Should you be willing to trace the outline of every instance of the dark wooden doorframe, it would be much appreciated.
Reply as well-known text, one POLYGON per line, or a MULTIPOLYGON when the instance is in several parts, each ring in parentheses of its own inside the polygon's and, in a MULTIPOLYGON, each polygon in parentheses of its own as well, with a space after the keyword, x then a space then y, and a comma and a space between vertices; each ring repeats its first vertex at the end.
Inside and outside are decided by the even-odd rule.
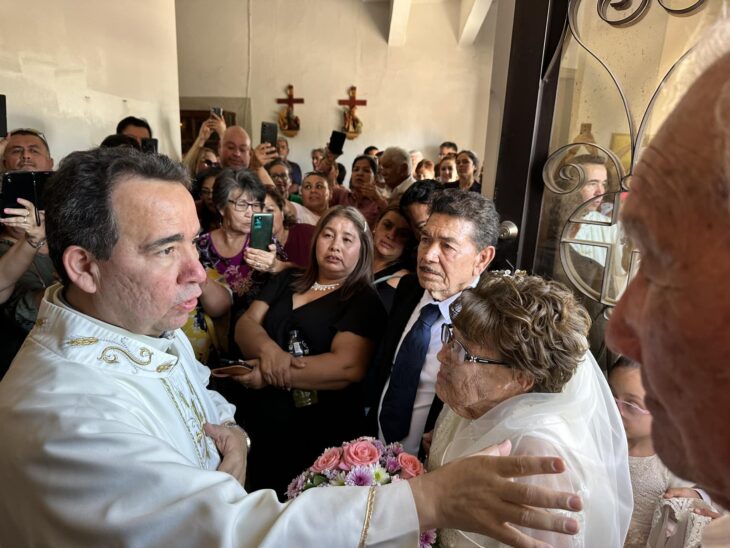
POLYGON ((558 80, 560 55, 567 18, 569 0, 517 0, 515 8, 505 102, 495 185, 494 202, 502 220, 510 220, 519 227, 518 239, 500 242, 493 265, 495 269, 522 269, 531 271, 534 263, 543 190, 542 167, 547 159, 558 80))

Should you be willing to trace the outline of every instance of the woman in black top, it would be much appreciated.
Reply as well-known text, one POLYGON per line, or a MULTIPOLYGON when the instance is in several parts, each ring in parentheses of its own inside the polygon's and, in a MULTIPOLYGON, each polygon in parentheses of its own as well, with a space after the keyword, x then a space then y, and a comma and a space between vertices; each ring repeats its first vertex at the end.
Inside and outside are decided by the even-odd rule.
POLYGON ((329 210, 316 226, 308 269, 301 271, 291 269, 283 272, 271 280, 236 325, 235 338, 244 356, 261 360, 252 373, 235 379, 249 389, 240 403, 237 418, 245 427, 252 441, 247 474, 249 489, 274 488, 283 497, 288 483, 314 461, 324 449, 361 435, 364 431, 364 408, 359 385, 386 322, 386 313, 372 284, 372 240, 364 217, 353 207, 338 206, 329 210), (288 348, 294 329, 308 348, 310 354, 298 359, 290 354, 288 348), (297 407, 295 398, 316 391, 316 403, 297 407))
POLYGON ((407 265, 410 260, 415 239, 407 219, 398 206, 391 205, 382 212, 373 230, 374 249, 373 274, 375 286, 388 313, 393 305, 393 298, 400 279, 410 271, 407 265))

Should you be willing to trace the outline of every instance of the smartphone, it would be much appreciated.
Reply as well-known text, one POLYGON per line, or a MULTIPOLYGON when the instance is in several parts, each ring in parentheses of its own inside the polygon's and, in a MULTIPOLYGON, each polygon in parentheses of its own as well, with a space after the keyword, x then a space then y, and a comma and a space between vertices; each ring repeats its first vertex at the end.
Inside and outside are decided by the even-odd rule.
POLYGON ((23 198, 32 202, 36 208, 36 223, 40 225, 40 218, 37 212, 44 209, 43 196, 43 191, 46 180, 54 173, 51 171, 11 171, 3 174, 2 179, 2 185, 0 188, 0 214, 4 217, 9 217, 4 212, 5 208, 14 208, 23 207, 17 202, 17 198, 23 198))
POLYGON ((342 132, 338 131, 332 131, 330 138, 329 143, 327 147, 329 151, 336 155, 341 155, 343 152, 343 146, 345 142, 346 138, 346 134, 342 132))
POLYGON ((261 143, 265 142, 270 144, 275 147, 277 142, 278 134, 278 127, 276 123, 266 122, 261 122, 261 143))
POLYGON ((212 107, 211 106, 210 111, 217 116, 222 118, 223 116, 223 108, 221 107, 212 107))
POLYGON ((142 152, 148 153, 152 153, 156 154, 158 151, 158 140, 155 138, 145 138, 141 140, 141 148, 142 152))
POLYGON ((6 97, 5 95, 0 95, 0 139, 5 137, 8 133, 7 120, 6 97))
POLYGON ((273 213, 256 213, 252 215, 251 228, 250 247, 257 249, 268 251, 268 246, 272 243, 273 221, 273 213))
POLYGON ((242 360, 233 360, 221 359, 219 362, 225 366, 211 370, 212 375, 218 377, 240 376, 248 374, 254 370, 254 366, 242 360))

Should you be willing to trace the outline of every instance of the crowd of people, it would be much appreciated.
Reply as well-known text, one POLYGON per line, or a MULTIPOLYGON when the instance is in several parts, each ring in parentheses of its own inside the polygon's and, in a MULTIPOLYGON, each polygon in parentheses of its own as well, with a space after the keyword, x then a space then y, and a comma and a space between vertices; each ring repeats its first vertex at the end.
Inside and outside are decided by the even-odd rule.
MULTIPOLYGON (((0 453, 0 545, 368 545, 417 546, 419 531, 438 527, 441 546, 630 546, 657 546, 680 528, 688 546, 704 532, 703 546, 727 546, 729 525, 721 507, 730 503, 730 439, 724 421, 726 382, 723 321, 730 306, 724 276, 729 275, 726 131, 706 105, 724 105, 730 56, 708 70, 679 106, 638 167, 622 223, 642 251, 641 268, 615 312, 608 333, 619 358, 604 372, 590 351, 591 315, 564 284, 522 272, 490 271, 498 241, 499 212, 481 192, 479 157, 444 141, 436 163, 402 147, 367 147, 347 171, 327 146, 312 150, 310 172, 290 160, 287 139, 253 148, 248 132, 213 113, 181 164, 151 150, 152 130, 143 119, 128 118, 96 149, 69 153, 46 183, 43 208, 24 198, 3 211, 0 265, 4 369, 13 361, 0 385, 0 420, 6 437, 0 453), (328 447, 369 435, 425 459, 428 474, 377 488, 313 489, 284 505, 288 483, 328 447), (692 193, 682 211, 659 186, 699 183, 670 175, 677 156, 696 167, 692 174, 719 182, 692 193), (258 214, 271 215, 271 234, 261 247, 253 242, 258 214), (693 246, 679 232, 680 226, 699 219, 705 238, 693 246), (238 362, 251 370, 232 374, 210 372, 238 362), (679 145, 676 136, 694 132, 707 138, 679 145), (710 322, 689 325, 696 306, 710 322), (218 151, 205 146, 213 131, 221 136, 218 151), (693 405, 680 404, 686 390, 693 405)), ((55 168, 48 141, 40 131, 18 128, 1 141, 4 171, 49 171, 55 168)), ((600 214, 606 159, 582 158, 586 179, 582 200, 595 218, 600 214)), ((604 268, 608 260, 572 243, 574 252, 604 268)))

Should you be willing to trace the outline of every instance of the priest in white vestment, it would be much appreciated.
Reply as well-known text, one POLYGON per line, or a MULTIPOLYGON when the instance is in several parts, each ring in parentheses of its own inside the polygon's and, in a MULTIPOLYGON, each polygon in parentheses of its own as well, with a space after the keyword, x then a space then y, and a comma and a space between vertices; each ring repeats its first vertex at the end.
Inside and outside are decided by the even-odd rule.
MULTIPOLYGON (((116 148, 71 153, 46 186, 46 222, 50 255, 64 283, 47 289, 36 324, 0 385, 0 546, 52 546, 56 547, 143 546, 239 547, 248 546, 416 546, 420 530, 466 522, 470 529, 489 529, 508 538, 518 538, 506 524, 513 501, 580 510, 579 498, 555 492, 538 498, 517 498, 509 478, 527 464, 528 473, 548 473, 565 465, 556 458, 536 459, 524 464, 509 458, 480 457, 432 475, 375 488, 312 489, 288 504, 279 503, 273 491, 245 492, 246 435, 233 421, 234 408, 219 395, 206 389, 210 371, 196 361, 191 345, 180 329, 200 298, 208 298, 207 278, 194 245, 199 225, 182 166, 165 157, 116 148), (481 480, 488 486, 483 493, 468 493, 471 482, 481 480), (450 509, 462 500, 468 509, 456 516, 450 509), (483 464, 475 477, 472 461, 483 464)), ((574 532, 575 519, 544 522, 545 528, 574 532)), ((536 512, 521 513, 519 519, 536 519, 536 512)))

